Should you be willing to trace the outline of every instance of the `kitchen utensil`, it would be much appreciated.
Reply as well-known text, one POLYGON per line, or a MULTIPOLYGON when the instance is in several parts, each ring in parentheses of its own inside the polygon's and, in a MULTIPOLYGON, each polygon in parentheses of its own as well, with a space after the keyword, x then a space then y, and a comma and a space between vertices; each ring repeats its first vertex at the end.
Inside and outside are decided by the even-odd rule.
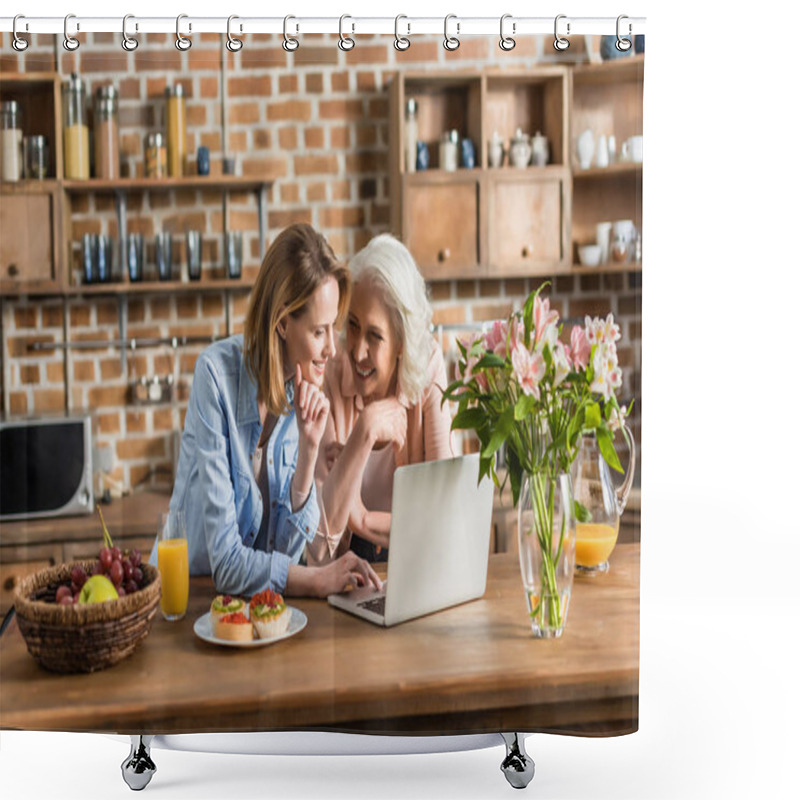
POLYGON ((186 236, 186 255, 189 280, 200 280, 202 272, 202 236, 200 231, 187 231, 186 236))
POLYGON ((594 267, 601 263, 601 259, 602 249, 600 245, 596 244, 589 244, 578 247, 578 250, 580 263, 585 266, 594 267))
POLYGON ((172 235, 166 232, 156 233, 155 242, 156 264, 159 280, 164 281, 172 280, 172 235))
POLYGON ((241 278, 243 243, 243 236, 241 231, 229 231, 224 234, 225 261, 228 277, 236 279, 241 278))
POLYGON ((131 282, 139 282, 143 279, 144 261, 144 235, 140 233, 130 233, 127 238, 127 262, 129 278, 131 282))

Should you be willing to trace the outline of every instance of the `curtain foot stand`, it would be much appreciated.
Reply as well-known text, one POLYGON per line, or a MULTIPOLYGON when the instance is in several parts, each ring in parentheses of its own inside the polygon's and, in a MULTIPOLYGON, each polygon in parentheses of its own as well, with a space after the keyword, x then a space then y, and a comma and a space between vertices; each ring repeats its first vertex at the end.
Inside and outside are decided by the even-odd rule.
POLYGON ((525 750, 523 734, 514 733, 501 733, 506 746, 506 756, 500 767, 510 785, 517 789, 524 789, 534 777, 535 767, 533 760, 528 756, 525 750))
POLYGON ((150 756, 150 744, 155 736, 149 735, 131 735, 131 748, 129 756, 121 764, 122 776, 125 782, 132 790, 137 791, 144 789, 149 783, 156 771, 156 766, 150 756))

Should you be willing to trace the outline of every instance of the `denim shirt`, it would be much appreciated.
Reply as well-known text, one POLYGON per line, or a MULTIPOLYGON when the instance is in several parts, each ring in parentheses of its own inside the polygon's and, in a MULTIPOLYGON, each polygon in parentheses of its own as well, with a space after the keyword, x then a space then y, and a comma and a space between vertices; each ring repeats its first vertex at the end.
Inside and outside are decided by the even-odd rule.
POLYGON ((198 358, 181 444, 178 469, 169 509, 185 511, 190 575, 212 575, 217 592, 249 596, 266 588, 284 593, 290 563, 298 563, 306 545, 315 536, 320 516, 314 483, 304 506, 292 513, 290 489, 298 457, 298 430, 293 405, 294 381, 285 384, 290 411, 279 417, 264 450, 268 475, 270 507, 266 522, 266 551, 253 549, 262 524, 263 501, 253 470, 253 457, 262 432, 257 399, 257 387, 248 373, 243 356, 243 336, 237 335, 212 344, 198 358))

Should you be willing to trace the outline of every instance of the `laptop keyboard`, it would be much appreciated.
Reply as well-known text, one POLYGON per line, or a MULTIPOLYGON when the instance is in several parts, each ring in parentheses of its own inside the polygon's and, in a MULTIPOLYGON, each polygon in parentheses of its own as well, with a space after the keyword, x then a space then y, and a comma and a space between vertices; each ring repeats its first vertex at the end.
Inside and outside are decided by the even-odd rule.
POLYGON ((386 595, 381 596, 358 604, 358 607, 382 616, 385 616, 385 605, 386 595))

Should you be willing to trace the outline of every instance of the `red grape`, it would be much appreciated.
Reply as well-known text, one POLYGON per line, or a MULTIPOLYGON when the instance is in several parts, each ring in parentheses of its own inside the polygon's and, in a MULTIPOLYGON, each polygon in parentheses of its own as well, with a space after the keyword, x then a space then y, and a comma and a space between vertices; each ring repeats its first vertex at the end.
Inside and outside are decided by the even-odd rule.
POLYGON ((133 569, 132 575, 132 579, 139 585, 141 585, 143 578, 143 571, 138 567, 133 569))
POLYGON ((111 556, 114 561, 121 561, 122 555, 120 548, 116 546, 111 548, 111 556))
POLYGON ((71 597, 72 593, 70 587, 66 585, 62 585, 57 588, 56 594, 56 602, 60 602, 62 598, 68 595, 71 597))
POLYGON ((139 566, 141 563, 141 552, 137 549, 133 549, 130 554, 129 558, 131 563, 134 568, 139 566))
POLYGON ((129 580, 125 583, 124 588, 126 593, 129 594, 135 593, 138 589, 137 584, 133 580, 129 580))
POLYGON ((113 561, 112 550, 104 546, 100 551, 99 556, 99 561, 102 566, 105 570, 109 569, 113 561))
POLYGON ((74 584, 78 587, 82 587, 85 582, 87 578, 85 570, 81 566, 77 565, 72 568, 71 575, 71 579, 74 584))
POLYGON ((133 573, 133 566, 128 558, 123 558, 122 563, 125 579, 129 581, 133 573))
POLYGON ((117 593, 119 598, 120 598, 126 595, 126 593, 125 589, 121 586, 120 585, 117 589, 117 593))
POLYGON ((61 596, 61 597, 57 602, 63 605, 73 605, 73 596, 68 593, 61 596))
POLYGON ((124 572, 121 561, 116 560, 112 562, 108 575, 115 586, 119 587, 122 583, 124 576, 124 572))
POLYGON ((92 571, 92 575, 103 574, 104 572, 101 562, 97 561, 93 566, 92 571))

